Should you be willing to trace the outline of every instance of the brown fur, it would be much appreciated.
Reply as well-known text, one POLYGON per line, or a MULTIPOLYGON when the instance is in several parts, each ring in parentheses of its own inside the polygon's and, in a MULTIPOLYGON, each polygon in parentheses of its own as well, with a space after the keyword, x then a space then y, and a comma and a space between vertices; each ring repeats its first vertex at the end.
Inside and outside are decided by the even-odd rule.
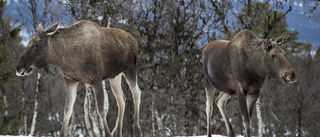
POLYGON ((210 121, 212 113, 212 99, 216 89, 221 92, 216 102, 225 121, 229 136, 234 136, 233 130, 227 117, 224 107, 225 102, 230 96, 235 94, 238 96, 240 111, 244 119, 244 123, 246 131, 245 133, 247 137, 250 137, 249 127, 253 106, 258 98, 260 90, 266 76, 277 78, 281 77, 287 82, 295 82, 296 80, 293 68, 289 62, 285 59, 283 50, 281 48, 279 43, 284 44, 290 39, 291 35, 285 35, 279 38, 275 41, 260 39, 249 30, 241 30, 234 38, 229 41, 221 40, 216 40, 209 43, 203 50, 202 55, 202 59, 205 78, 205 86, 207 94, 207 116, 208 136, 210 136, 210 121))
POLYGON ((52 36, 50 42, 49 46, 50 64, 52 64, 61 67, 62 72, 66 74, 76 80, 88 83, 92 83, 107 78, 113 78, 128 67, 128 65, 134 65, 138 47, 135 39, 128 33, 122 30, 117 29, 113 28, 100 28, 97 24, 87 21, 82 21, 78 23, 67 28, 57 30, 56 34, 52 36), (80 71, 73 71, 77 69, 80 71))
POLYGON ((116 97, 118 105, 118 118, 116 126, 112 133, 115 136, 122 136, 122 119, 124 111, 124 99, 121 87, 121 78, 123 73, 133 93, 135 114, 134 115, 134 136, 141 136, 141 130, 139 124, 140 89, 137 85, 136 66, 136 58, 138 50, 138 44, 134 37, 129 33, 119 29, 102 27, 90 21, 84 20, 68 27, 57 29, 59 22, 44 30, 41 24, 37 26, 37 33, 29 43, 27 48, 20 58, 17 67, 17 75, 20 76, 29 75, 34 68, 43 68, 47 71, 49 64, 59 67, 66 82, 66 101, 64 119, 61 135, 66 136, 66 132, 76 94, 76 88, 79 82, 83 82, 90 85, 94 88, 97 102, 99 115, 103 118, 106 136, 111 136, 106 120, 106 113, 103 109, 104 96, 103 94, 101 81, 105 79, 109 79, 111 84, 112 90, 116 97))

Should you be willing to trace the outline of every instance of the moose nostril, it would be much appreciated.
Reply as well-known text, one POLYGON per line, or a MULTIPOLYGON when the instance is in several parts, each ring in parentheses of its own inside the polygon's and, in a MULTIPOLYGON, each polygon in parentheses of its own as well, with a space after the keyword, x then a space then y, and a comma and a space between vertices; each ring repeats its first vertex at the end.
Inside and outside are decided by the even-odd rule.
POLYGON ((296 78, 294 70, 292 70, 285 72, 285 75, 284 75, 286 79, 292 82, 296 82, 297 80, 297 78, 296 78))

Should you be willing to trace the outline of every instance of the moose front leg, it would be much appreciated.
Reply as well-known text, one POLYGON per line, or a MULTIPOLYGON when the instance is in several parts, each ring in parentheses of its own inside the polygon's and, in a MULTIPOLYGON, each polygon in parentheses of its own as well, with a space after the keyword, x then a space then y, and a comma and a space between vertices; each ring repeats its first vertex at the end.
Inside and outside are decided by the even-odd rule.
POLYGON ((68 136, 68 129, 70 121, 70 120, 73 110, 74 103, 77 95, 77 88, 78 82, 75 82, 70 80, 66 78, 65 79, 66 85, 65 98, 64 115, 63 122, 61 130, 61 136, 65 136, 64 137, 68 136))
POLYGON ((247 107, 246 96, 244 93, 242 86, 243 85, 239 82, 237 82, 237 95, 239 103, 240 112, 242 116, 243 120, 243 124, 245 128, 245 135, 246 137, 250 137, 250 120, 248 111, 247 107))

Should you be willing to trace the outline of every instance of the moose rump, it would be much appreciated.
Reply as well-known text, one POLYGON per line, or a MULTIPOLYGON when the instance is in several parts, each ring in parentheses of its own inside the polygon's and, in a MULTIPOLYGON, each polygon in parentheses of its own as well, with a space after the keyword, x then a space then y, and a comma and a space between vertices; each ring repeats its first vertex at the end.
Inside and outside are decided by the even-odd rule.
POLYGON ((238 98, 238 102, 241 114, 243 118, 243 124, 245 128, 245 133, 246 137, 250 137, 250 125, 253 107, 259 96, 260 90, 264 81, 266 76, 273 78, 283 78, 288 83, 292 83, 297 81, 294 70, 289 62, 284 57, 284 52, 281 48, 281 46, 289 41, 291 34, 287 34, 280 37, 275 40, 258 38, 255 34, 248 30, 242 30, 233 38, 229 41, 225 40, 216 40, 209 43, 203 50, 202 55, 202 59, 204 75, 204 81, 207 101, 206 103, 207 125, 207 135, 211 137, 210 124, 211 122, 213 99, 215 91, 218 90, 220 93, 215 101, 224 120, 229 137, 234 137, 234 132, 226 114, 225 107, 226 102, 232 95, 236 95, 238 98))
POLYGON ((93 87, 97 103, 99 116, 103 120, 106 136, 122 136, 122 123, 125 107, 125 100, 121 86, 121 79, 123 74, 131 90, 134 103, 134 125, 133 127, 135 136, 141 136, 141 132, 139 122, 140 90, 137 83, 136 60, 138 49, 138 44, 134 37, 129 33, 119 29, 102 27, 90 21, 82 20, 68 27, 57 29, 59 22, 54 24, 45 31, 40 23, 36 29, 36 33, 30 41, 27 48, 20 57, 17 66, 16 75, 23 76, 31 74, 34 68, 44 68, 47 72, 49 64, 59 67, 66 83, 64 118, 61 132, 62 136, 67 136, 67 132, 70 118, 72 113, 73 107, 76 98, 78 82, 82 82, 93 87), (111 134, 106 119, 107 112, 103 110, 104 99, 102 83, 103 79, 109 79, 113 94, 115 95, 118 106, 118 116, 115 127, 111 134))

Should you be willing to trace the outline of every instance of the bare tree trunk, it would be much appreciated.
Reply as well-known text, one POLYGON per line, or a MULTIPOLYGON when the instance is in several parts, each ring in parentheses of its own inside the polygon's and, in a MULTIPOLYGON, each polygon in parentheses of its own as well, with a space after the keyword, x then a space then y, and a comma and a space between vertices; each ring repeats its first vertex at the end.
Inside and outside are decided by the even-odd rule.
POLYGON ((107 27, 108 29, 111 25, 111 16, 109 16, 108 19, 107 27))
POLYGON ((155 117, 158 124, 159 137, 160 136, 165 137, 166 135, 164 131, 162 120, 162 119, 159 115, 158 111, 155 109, 154 112, 155 117))
POLYGON ((87 93, 87 88, 88 88, 86 84, 86 94, 84 104, 84 115, 86 127, 88 133, 90 137, 93 137, 94 136, 90 120, 89 113, 90 113, 89 110, 89 106, 90 105, 89 101, 90 103, 89 99, 90 97, 88 96, 90 96, 88 92, 87 93))
POLYGON ((38 73, 36 85, 35 96, 34 108, 34 112, 32 121, 31 128, 29 135, 29 136, 33 136, 35 131, 36 123, 38 121, 36 121, 38 113, 39 101, 39 88, 40 84, 38 83, 40 83, 41 73, 38 73))
POLYGON ((97 113, 95 97, 94 96, 92 87, 86 84, 86 91, 85 104, 84 109, 85 117, 85 121, 87 129, 88 134, 89 132, 89 136, 91 136, 100 137, 102 133, 101 134, 102 130, 100 130, 101 125, 99 121, 99 117, 97 113))
POLYGON ((7 97, 5 91, 5 90, 6 89, 2 88, 3 99, 2 97, 4 105, 4 117, 7 117, 8 115, 8 106, 7 97))
POLYGON ((152 137, 156 137, 156 133, 155 124, 155 119, 154 112, 154 108, 153 108, 149 110, 151 111, 151 112, 152 126, 152 137))
POLYGON ((155 98, 155 94, 156 93, 152 94, 152 108, 150 109, 152 117, 152 136, 155 137, 156 137, 156 134, 157 132, 155 128, 155 123, 156 121, 154 111, 155 113, 155 104, 154 106, 155 98))
POLYGON ((154 104, 155 100, 155 94, 153 94, 152 97, 152 108, 149 110, 151 110, 152 118, 152 136, 154 137, 159 136, 163 137, 167 135, 165 133, 164 131, 164 127, 162 121, 162 117, 159 116, 159 112, 156 109, 154 104), (157 124, 157 128, 158 128, 156 131, 155 126, 156 122, 157 124))
POLYGON ((27 118, 26 111, 26 107, 25 103, 26 105, 25 92, 24 83, 24 79, 21 80, 22 94, 22 110, 23 108, 22 119, 23 123, 22 130, 22 134, 27 135, 27 128, 28 130, 27 125, 27 118))
POLYGON ((258 120, 258 136, 261 137, 262 137, 263 133, 263 123, 261 111, 261 103, 259 98, 256 103, 257 118, 258 120))
MULTIPOLYGON (((106 114, 108 113, 109 105, 108 92, 106 88, 106 84, 104 79, 102 82, 104 94, 104 110, 106 114)), ((102 135, 105 135, 105 130, 103 130, 104 128, 103 123, 103 119, 100 119, 100 124, 102 131, 102 135)), ((108 24, 109 26, 109 23, 108 24)))
MULTIPOLYGON (((27 126, 27 115, 25 114, 23 116, 23 125, 24 135, 27 135, 28 130, 27 132, 28 129, 27 126)), ((23 111, 25 112, 25 110, 23 111)))

